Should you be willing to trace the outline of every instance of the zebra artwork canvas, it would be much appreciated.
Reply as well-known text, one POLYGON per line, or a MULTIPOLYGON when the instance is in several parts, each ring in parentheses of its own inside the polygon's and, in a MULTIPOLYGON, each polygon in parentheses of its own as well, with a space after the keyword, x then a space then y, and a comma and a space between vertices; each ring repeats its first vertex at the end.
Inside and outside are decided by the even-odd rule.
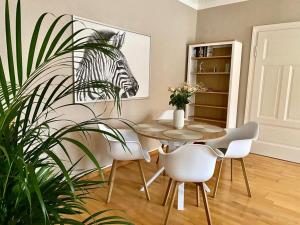
MULTIPOLYGON (((120 97, 124 99, 131 99, 148 97, 149 91, 149 64, 150 42, 150 37, 126 31, 80 18, 73 18, 78 21, 79 19, 80 23, 74 23, 74 32, 83 28, 92 28, 86 30, 91 33, 84 34, 89 37, 87 42, 95 42, 100 36, 114 46, 113 52, 115 57, 110 57, 104 54, 100 51, 91 50, 87 50, 84 52, 79 52, 73 55, 79 62, 74 65, 74 71, 75 81, 83 85, 85 82, 100 81, 98 80, 111 82, 114 86, 120 88, 120 97)), ((84 89, 86 90, 75 92, 75 101, 80 103, 100 101, 104 99, 104 96, 99 95, 98 90, 84 89)))

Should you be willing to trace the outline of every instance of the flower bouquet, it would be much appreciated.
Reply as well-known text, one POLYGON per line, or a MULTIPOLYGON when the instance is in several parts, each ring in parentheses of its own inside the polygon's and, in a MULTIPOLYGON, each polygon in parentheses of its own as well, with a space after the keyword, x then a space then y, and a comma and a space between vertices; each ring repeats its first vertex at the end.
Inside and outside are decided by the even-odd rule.
POLYGON ((174 112, 173 122, 175 127, 178 129, 182 129, 184 126, 184 111, 187 104, 190 103, 190 98, 199 90, 199 86, 197 85, 193 86, 186 83, 183 83, 181 86, 177 87, 169 87, 169 91, 171 92, 169 104, 176 107, 176 109, 174 112))

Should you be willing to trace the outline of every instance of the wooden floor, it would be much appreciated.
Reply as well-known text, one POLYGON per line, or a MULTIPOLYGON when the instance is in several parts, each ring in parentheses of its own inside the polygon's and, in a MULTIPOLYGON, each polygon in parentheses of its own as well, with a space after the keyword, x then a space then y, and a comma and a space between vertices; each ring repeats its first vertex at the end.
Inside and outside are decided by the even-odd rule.
MULTIPOLYGON (((209 198, 209 202, 212 216, 213 225, 287 225, 300 224, 300 165, 255 155, 250 155, 245 161, 253 197, 248 199, 245 183, 243 179, 241 167, 238 162, 234 162, 234 178, 232 182, 230 180, 230 160, 224 162, 222 175, 217 196, 215 199, 209 198)), ((147 202, 144 193, 139 191, 141 184, 138 168, 136 162, 118 169, 114 188, 110 205, 105 203, 108 188, 107 187, 96 190, 90 195, 99 201, 88 201, 87 205, 91 212, 94 212, 108 208, 125 210, 126 214, 119 212, 113 213, 128 217, 134 224, 153 225, 158 225, 163 223, 167 208, 160 205, 168 182, 168 177, 164 176, 159 177, 150 187, 151 202, 147 202)), ((185 204, 185 211, 178 211, 174 208, 171 213, 170 225, 207 225, 202 201, 199 208, 196 207, 196 190, 193 184, 186 185, 185 204)), ((151 163, 144 163, 145 174, 148 179, 158 168, 155 163, 154 157, 151 163)), ((212 187, 214 179, 207 184, 212 187)))

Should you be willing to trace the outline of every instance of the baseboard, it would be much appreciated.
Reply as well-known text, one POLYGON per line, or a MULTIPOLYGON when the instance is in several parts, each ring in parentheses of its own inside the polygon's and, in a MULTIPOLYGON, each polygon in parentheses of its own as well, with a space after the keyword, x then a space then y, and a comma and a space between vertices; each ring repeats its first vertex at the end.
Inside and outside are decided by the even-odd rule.
POLYGON ((272 148, 272 146, 265 145, 264 148, 258 147, 257 147, 254 145, 252 149, 251 153, 276 159, 287 161, 295 163, 300 163, 300 151, 296 151, 291 149, 286 148, 282 148, 280 149, 277 147, 272 148))

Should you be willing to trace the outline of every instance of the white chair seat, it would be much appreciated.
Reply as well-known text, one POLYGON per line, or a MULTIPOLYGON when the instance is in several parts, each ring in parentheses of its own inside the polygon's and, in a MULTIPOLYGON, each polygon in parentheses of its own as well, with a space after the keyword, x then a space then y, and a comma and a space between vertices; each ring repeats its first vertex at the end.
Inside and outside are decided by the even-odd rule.
MULTIPOLYGON (((140 160, 144 160, 149 163, 150 161, 151 163, 151 158, 148 152, 148 150, 146 150, 138 146, 135 145, 137 144, 129 143, 128 142, 126 143, 129 149, 123 148, 119 148, 118 150, 114 150, 114 157, 113 157, 115 160, 122 161, 140 160), (139 154, 132 154, 133 149, 135 151, 137 150, 141 153, 139 154), (116 151, 123 151, 123 152, 119 154, 116 151), (124 152, 125 150, 125 154, 122 153, 124 152)), ((110 151, 109 149, 108 151, 110 151)))

